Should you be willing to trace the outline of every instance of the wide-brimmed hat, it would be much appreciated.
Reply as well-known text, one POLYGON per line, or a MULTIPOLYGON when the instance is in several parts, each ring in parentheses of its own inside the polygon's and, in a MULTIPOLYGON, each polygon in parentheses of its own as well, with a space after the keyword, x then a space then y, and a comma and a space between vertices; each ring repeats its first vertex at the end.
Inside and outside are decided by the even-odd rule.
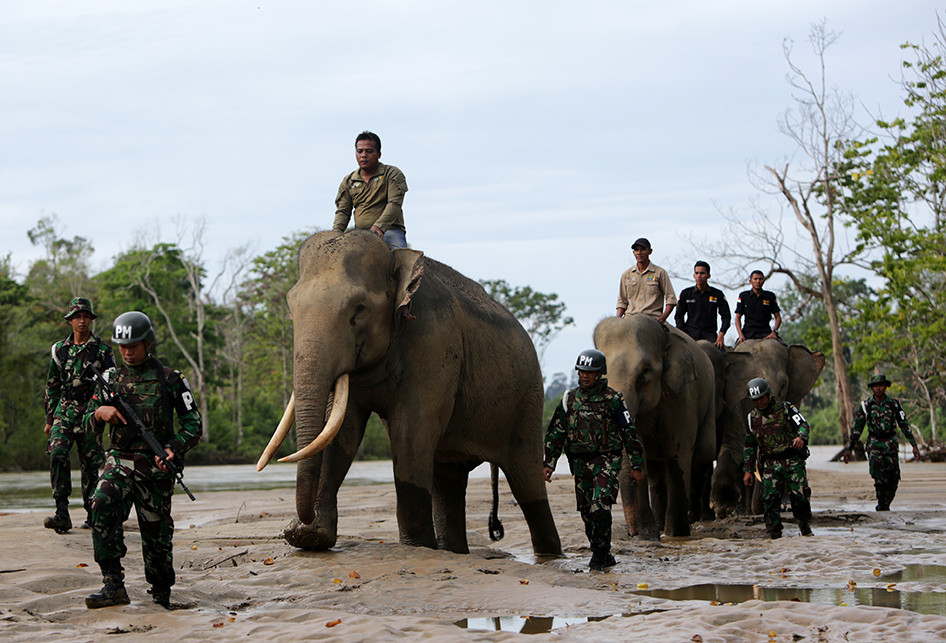
POLYGON ((71 300, 68 310, 64 318, 68 321, 71 317, 80 312, 88 312, 94 320, 97 316, 93 310, 91 301, 87 298, 83 297, 76 297, 71 300))
POLYGON ((892 385, 890 381, 885 374, 875 374, 871 376, 868 386, 870 388, 876 385, 884 385, 888 387, 892 385))

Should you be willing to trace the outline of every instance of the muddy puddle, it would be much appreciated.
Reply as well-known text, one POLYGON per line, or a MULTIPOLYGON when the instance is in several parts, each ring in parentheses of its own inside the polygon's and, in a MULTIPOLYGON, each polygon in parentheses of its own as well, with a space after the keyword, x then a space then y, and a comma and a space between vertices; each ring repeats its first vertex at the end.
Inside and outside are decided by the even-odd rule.
MULTIPOLYGON (((799 602, 831 606, 868 606, 900 609, 930 615, 946 616, 946 566, 911 564, 897 571, 872 577, 871 581, 853 582, 842 588, 832 587, 813 588, 795 587, 771 587, 754 584, 701 584, 673 589, 637 590, 635 595, 672 601, 700 601, 716 605, 731 605, 753 600, 799 602), (922 583, 940 585, 940 589, 932 591, 902 591, 896 586, 900 583, 922 583)), ((613 618, 628 618, 654 612, 652 603, 647 610, 635 611, 632 600, 630 613, 584 617, 544 616, 514 616, 510 615, 468 618, 454 622, 457 626, 466 629, 515 632, 530 634, 546 633, 573 625, 613 618)))

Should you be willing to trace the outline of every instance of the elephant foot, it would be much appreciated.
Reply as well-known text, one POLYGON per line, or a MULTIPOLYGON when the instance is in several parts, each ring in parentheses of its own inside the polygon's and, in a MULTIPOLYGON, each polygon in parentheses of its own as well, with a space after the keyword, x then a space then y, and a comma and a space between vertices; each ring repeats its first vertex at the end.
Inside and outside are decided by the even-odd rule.
POLYGON ((337 540, 337 535, 323 528, 317 527, 311 524, 304 524, 297 519, 293 519, 283 532, 283 536, 288 543, 293 546, 301 549, 310 550, 325 550, 329 549, 335 545, 337 540))

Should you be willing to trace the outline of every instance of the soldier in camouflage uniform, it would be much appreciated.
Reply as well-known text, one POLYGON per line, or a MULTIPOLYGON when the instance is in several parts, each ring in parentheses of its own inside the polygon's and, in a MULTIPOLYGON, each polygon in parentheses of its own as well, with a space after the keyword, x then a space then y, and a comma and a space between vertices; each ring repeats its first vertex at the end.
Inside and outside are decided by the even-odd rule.
POLYGON ((807 422, 795 406, 788 402, 778 402, 773 399, 770 387, 764 378, 755 378, 748 383, 748 394, 756 408, 748 416, 748 429, 745 442, 744 459, 745 464, 744 485, 750 488, 754 482, 754 472, 758 463, 761 472, 762 486, 761 496, 766 528, 772 540, 782 536, 782 524, 780 514, 782 494, 787 485, 793 515, 803 536, 813 536, 810 526, 811 512, 805 462, 808 456, 807 446, 810 430, 807 422))
POLYGON ((564 450, 575 482, 577 508, 581 515, 592 551, 591 570, 604 571, 616 563, 611 551, 611 507, 617 499, 619 474, 622 464, 622 449, 627 452, 632 466, 632 478, 638 485, 643 483, 643 449, 621 394, 607 386, 605 356, 597 350, 586 350, 579 355, 576 366, 580 387, 565 392, 561 404, 557 406, 546 433, 543 475, 549 483, 558 459, 564 450))
MULTIPOLYGON (((175 581, 172 554, 173 520, 171 516, 171 501, 175 481, 163 462, 152 453, 140 434, 114 406, 101 406, 97 394, 90 403, 85 418, 90 430, 102 432, 106 424, 110 425, 110 444, 103 472, 92 499, 92 529, 94 556, 102 571, 105 586, 100 592, 86 597, 86 607, 95 608, 130 603, 124 586, 121 560, 127 550, 123 540, 122 524, 128 518, 131 506, 135 506, 141 537, 146 579, 151 585, 152 601, 170 609, 170 589, 175 581)), ((103 373, 113 388, 123 396, 164 446, 170 460, 179 459, 199 441, 202 430, 201 418, 186 380, 179 371, 165 367, 149 352, 156 339, 150 320, 142 313, 134 311, 122 314, 115 320, 112 342, 117 344, 125 365, 119 369, 113 368, 103 373), (176 410, 181 431, 174 432, 173 414, 176 410)))
MULTIPOLYGON (((68 508, 68 499, 72 491, 70 451, 75 444, 81 469, 82 500, 87 516, 91 508, 91 496, 99 477, 99 470, 104 460, 104 453, 98 436, 84 431, 82 420, 94 386, 80 377, 89 363, 101 370, 114 366, 111 347, 91 332, 91 322, 97 317, 88 298, 78 297, 71 300, 65 318, 73 328, 72 333, 64 339, 52 345, 45 392, 45 433, 48 438, 48 452, 50 459, 51 484, 56 507, 55 515, 45 519, 44 526, 61 534, 71 529, 72 523, 68 508)), ((81 527, 88 528, 91 522, 87 519, 81 527)))
POLYGON ((865 446, 868 456, 870 474, 874 481, 877 502, 876 511, 889 511, 890 505, 895 496, 900 478, 899 447, 897 436, 898 425, 911 444, 915 461, 919 460, 920 456, 916 441, 901 405, 897 399, 886 396, 886 392, 891 383, 884 374, 876 374, 871 377, 868 385, 874 395, 863 401, 856 411, 854 423, 850 433, 850 440, 843 454, 846 463, 850 457, 851 450, 860 437, 866 424, 868 432, 865 446))

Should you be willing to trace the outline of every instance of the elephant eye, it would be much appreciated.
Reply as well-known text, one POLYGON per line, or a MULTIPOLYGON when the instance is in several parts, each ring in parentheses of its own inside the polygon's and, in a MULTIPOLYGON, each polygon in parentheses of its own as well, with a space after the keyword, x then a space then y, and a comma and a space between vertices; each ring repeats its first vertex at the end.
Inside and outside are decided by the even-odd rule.
POLYGON ((359 317, 364 315, 362 314, 366 312, 367 308, 364 304, 358 304, 355 308, 354 312, 350 319, 350 325, 355 326, 359 317))

